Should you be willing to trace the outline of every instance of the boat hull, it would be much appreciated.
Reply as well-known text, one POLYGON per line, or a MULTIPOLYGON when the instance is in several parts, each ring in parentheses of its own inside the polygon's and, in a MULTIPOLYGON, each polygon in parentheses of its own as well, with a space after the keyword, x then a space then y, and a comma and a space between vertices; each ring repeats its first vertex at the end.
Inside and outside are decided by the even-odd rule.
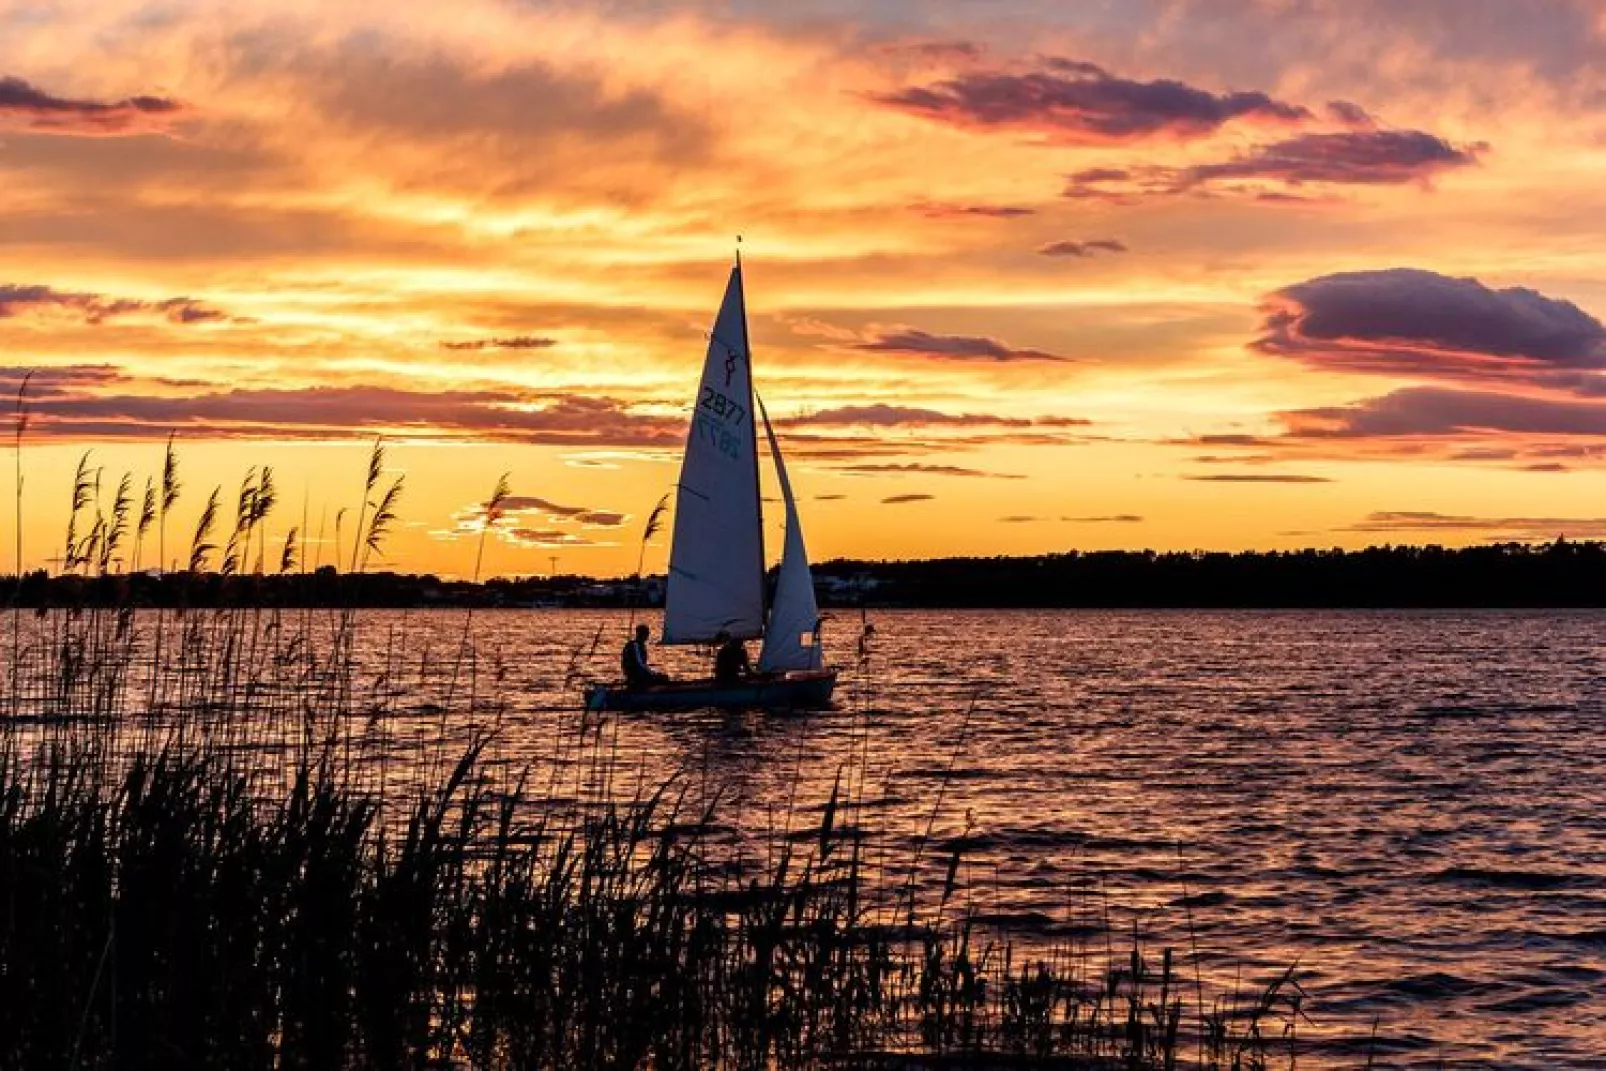
POLYGON ((821 709, 829 706, 837 677, 835 669, 755 676, 733 684, 723 684, 710 679, 677 682, 636 690, 622 683, 594 684, 585 689, 585 703, 587 710, 678 710, 702 708, 755 708, 777 710, 821 709))

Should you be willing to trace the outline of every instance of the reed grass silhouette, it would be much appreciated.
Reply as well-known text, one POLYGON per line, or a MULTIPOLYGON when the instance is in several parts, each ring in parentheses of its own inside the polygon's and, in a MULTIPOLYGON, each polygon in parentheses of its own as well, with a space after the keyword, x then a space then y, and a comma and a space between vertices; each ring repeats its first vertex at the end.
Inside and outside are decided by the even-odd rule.
MULTIPOLYGON (((1027 951, 979 923, 958 846, 927 862, 940 796, 912 865, 870 848, 864 751, 838 776, 815 826, 795 806, 759 848, 721 836, 720 808, 680 775, 656 786, 622 788, 617 722, 564 714, 545 763, 514 764, 504 756, 511 685, 494 664, 483 670, 467 617, 454 642, 423 649, 350 606, 319 610, 259 606, 137 611, 130 602, 10 614, 13 636, 0 741, 0 1068, 396 1068, 942 1066, 1264 1068, 1282 1055, 1301 1019, 1301 992, 1292 969, 1247 999, 1210 998, 1195 974, 1193 997, 1172 952, 1079 939, 1027 951), (928 864, 942 880, 917 881, 928 864)), ((135 496, 124 477, 105 516, 88 454, 75 475, 65 568, 114 582, 135 496)), ((277 495, 266 467, 243 480, 220 571, 260 574, 277 495)), ((382 492, 383 444, 374 443, 348 560, 355 572, 380 552, 397 514, 402 479, 382 492)), ((159 482, 149 482, 135 522, 135 546, 154 524, 160 551, 179 491, 177 454, 170 439, 159 482)), ((196 523, 180 585, 208 583, 222 490, 213 490, 196 523)), ((294 569, 296 528, 286 532, 278 570, 294 569)), ((486 504, 488 522, 509 494, 504 479, 486 504)), ((840 716, 868 719, 865 704, 840 716)))

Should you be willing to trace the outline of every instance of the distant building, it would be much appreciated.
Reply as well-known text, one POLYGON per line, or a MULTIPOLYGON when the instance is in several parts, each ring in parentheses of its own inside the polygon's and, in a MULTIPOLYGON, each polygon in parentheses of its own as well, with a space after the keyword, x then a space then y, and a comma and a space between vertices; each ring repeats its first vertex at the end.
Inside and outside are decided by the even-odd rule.
POLYGON ((815 577, 815 586, 818 595, 825 601, 841 604, 856 605, 871 597, 882 585, 881 579, 866 571, 860 571, 847 576, 833 575, 820 575, 815 577))

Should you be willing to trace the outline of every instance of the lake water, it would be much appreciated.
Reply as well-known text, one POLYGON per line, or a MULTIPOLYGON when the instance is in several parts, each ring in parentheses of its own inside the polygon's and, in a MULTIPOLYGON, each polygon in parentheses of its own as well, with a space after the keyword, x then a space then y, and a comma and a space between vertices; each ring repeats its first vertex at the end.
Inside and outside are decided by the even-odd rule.
MULTIPOLYGON (((721 794, 725 821, 757 833, 826 798, 839 769, 863 766, 871 824, 898 850, 913 844, 932 822, 939 837, 962 837, 979 910, 1025 945, 1072 933, 1091 910, 1189 953, 1195 945, 1209 974, 1261 979, 1297 961, 1311 1022, 1300 1027, 1300 1066, 1376 1066, 1606 1067, 1606 707, 1601 690, 1606 614, 1594 612, 881 612, 870 615, 877 631, 869 661, 856 666, 857 613, 829 620, 826 641, 847 666, 836 711, 797 716, 619 715, 609 727, 621 760, 651 780, 677 773, 721 794)), ((499 650, 518 701, 507 730, 515 749, 539 760, 577 695, 563 684, 564 669, 603 632, 591 669, 611 675, 626 621, 620 612, 509 611, 476 618, 481 647, 499 650)), ((682 651, 654 653, 670 671, 696 672, 682 651)), ((403 629, 431 628, 428 614, 410 614, 403 629)))
MULTIPOLYGON (((952 848, 961 846, 970 908, 1022 950, 1118 935, 1137 929, 1152 952, 1169 945, 1214 994, 1241 979, 1248 993, 1294 964, 1308 997, 1297 1046, 1300 1067, 1606 1067, 1606 647, 1606 612, 1222 612, 1158 611, 876 612, 869 657, 858 658, 859 614, 837 613, 826 624, 827 655, 845 665, 835 710, 798 715, 628 714, 582 721, 576 673, 613 677, 628 621, 622 611, 361 612, 356 636, 370 683, 357 682, 355 709, 385 694, 389 715, 358 719, 357 756, 385 752, 415 770, 456 752, 470 730, 431 701, 444 679, 459 697, 472 685, 448 667, 466 632, 500 666, 477 664, 471 690, 506 702, 497 753, 534 771, 536 793, 562 796, 591 775, 605 752, 615 795, 675 778, 694 800, 718 797, 722 840, 761 851, 783 832, 812 827, 844 772, 877 861, 913 871, 917 889, 942 889, 952 848)), ((303 731, 296 694, 268 691, 241 707, 298 741, 303 731)), ((278 635, 274 616, 192 613, 184 627, 245 628, 253 646, 278 635)), ((49 650, 64 618, 26 616, 24 651, 49 650)), ((188 709, 211 709, 210 673, 179 671, 188 709)), ((677 675, 705 671, 691 652, 655 648, 655 658, 677 675)), ((332 613, 297 614, 315 645, 326 642, 332 613)), ((141 613, 126 642, 148 646, 153 616, 141 613)), ((144 687, 134 682, 120 708, 136 710, 144 687)), ((262 751, 262 763, 275 770, 283 752, 262 751)), ((175 620, 168 616, 170 655, 178 650, 175 620)), ((49 671, 29 695, 51 694, 49 671)))

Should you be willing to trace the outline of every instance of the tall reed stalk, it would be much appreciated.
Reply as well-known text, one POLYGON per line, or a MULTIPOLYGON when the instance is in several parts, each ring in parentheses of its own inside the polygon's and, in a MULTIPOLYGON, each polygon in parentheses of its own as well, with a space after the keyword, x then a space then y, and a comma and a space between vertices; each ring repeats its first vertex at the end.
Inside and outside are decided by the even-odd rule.
MULTIPOLYGON (((23 504, 24 487, 23 464, 23 445, 30 418, 27 402, 27 391, 34 373, 30 370, 23 376, 16 393, 14 426, 15 554, 14 584, 11 595, 12 656, 10 674, 13 681, 20 674, 21 652, 20 603, 24 579, 23 504)), ((17 712, 14 695, 10 710, 14 717, 17 712)))
POLYGON ((633 633, 638 605, 641 600, 642 576, 646 550, 652 538, 659 531, 669 503, 670 494, 664 494, 649 514, 644 525, 638 552, 638 559, 634 575, 627 634, 633 633))

